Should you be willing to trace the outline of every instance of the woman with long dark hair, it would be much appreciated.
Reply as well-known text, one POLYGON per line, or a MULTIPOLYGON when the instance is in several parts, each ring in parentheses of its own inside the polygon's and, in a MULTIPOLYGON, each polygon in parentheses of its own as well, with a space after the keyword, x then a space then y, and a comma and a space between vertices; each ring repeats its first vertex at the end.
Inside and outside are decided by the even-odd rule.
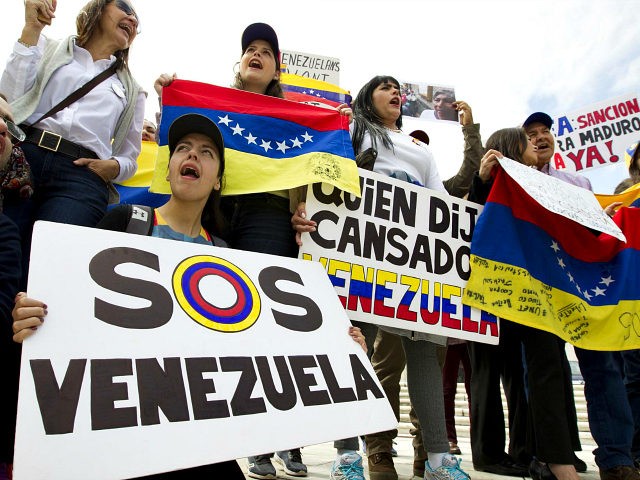
MULTIPOLYGON (((357 160, 367 158, 368 167, 375 172, 438 191, 445 192, 432 153, 428 146, 402 131, 400 83, 392 76, 376 76, 361 88, 353 104, 353 122, 351 126, 352 143, 357 160)), ((458 459, 450 454, 445 424, 441 369, 436 356, 436 346, 446 344, 446 337, 386 327, 379 327, 400 336, 407 362, 407 380, 411 401, 422 427, 422 436, 428 459, 425 464, 425 478, 430 480, 443 479, 465 480, 470 477, 460 468, 458 459)), ((390 452, 393 435, 377 436, 373 445, 367 435, 367 451, 369 466, 369 474, 372 479, 398 479, 390 452)), ((300 204, 291 221, 298 233, 312 231, 316 226, 304 217, 304 204, 300 204)), ((376 337, 377 326, 358 322, 371 347, 376 337)), ((343 468, 337 460, 333 469, 343 468)))

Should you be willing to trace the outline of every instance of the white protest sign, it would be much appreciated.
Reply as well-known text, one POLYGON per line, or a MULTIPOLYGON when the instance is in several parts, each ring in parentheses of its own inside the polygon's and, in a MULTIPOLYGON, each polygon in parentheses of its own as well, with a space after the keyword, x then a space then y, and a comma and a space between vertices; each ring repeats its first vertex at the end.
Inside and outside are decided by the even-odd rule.
POLYGON ((49 313, 43 325, 23 345, 14 466, 14 479, 123 479, 211 463, 394 428, 397 422, 363 350, 347 334, 349 322, 320 264, 300 260, 46 222, 35 223, 28 294, 47 303, 49 313))
POLYGON ((362 198, 356 197, 325 184, 316 184, 309 188, 306 202, 307 218, 318 222, 316 231, 302 235, 301 258, 320 262, 324 267, 350 319, 410 330, 494 344, 498 344, 498 325, 496 317, 463 305, 461 301, 469 274, 470 240, 482 206, 379 174, 360 169, 362 198))
POLYGON ((625 237, 620 229, 604 211, 593 193, 587 189, 570 184, 550 175, 546 175, 533 168, 529 167, 505 157, 498 160, 507 173, 537 202, 550 211, 556 213, 585 226, 613 236, 625 242, 625 237))
POLYGON ((568 113, 555 115, 553 127, 558 147, 551 164, 556 168, 581 173, 593 169, 610 166, 620 163, 624 163, 624 155, 625 149, 640 138, 640 105, 637 95, 629 94, 600 102, 568 113))
POLYGON ((312 54, 287 50, 281 50, 281 62, 286 68, 288 73, 331 83, 335 85, 339 85, 340 60, 338 58, 328 57, 312 54))

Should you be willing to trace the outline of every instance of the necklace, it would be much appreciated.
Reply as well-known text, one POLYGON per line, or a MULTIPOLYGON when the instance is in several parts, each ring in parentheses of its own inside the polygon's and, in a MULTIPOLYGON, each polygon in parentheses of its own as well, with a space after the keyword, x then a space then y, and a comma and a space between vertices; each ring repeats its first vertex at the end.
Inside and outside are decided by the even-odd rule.
POLYGON ((402 129, 392 128, 385 126, 386 129, 396 133, 400 133, 402 129))

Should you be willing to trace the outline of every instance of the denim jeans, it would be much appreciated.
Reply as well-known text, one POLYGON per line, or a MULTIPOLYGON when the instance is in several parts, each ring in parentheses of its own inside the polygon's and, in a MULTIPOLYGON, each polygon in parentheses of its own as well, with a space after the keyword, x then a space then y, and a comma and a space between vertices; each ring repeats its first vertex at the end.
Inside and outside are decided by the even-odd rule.
POLYGON ((230 234, 228 240, 230 247, 248 251, 271 254, 295 258, 298 254, 298 247, 295 241, 295 232, 292 227, 288 199, 267 193, 241 195, 231 198, 223 198, 227 209, 230 202, 233 202, 230 234))
POLYGON ((588 416, 591 433, 597 445, 594 451, 596 463, 601 470, 607 470, 617 466, 634 466, 630 454, 633 432, 633 419, 623 379, 623 372, 619 354, 612 352, 594 351, 575 348, 575 352, 579 363, 580 370, 585 382, 585 396, 587 403, 588 416))
POLYGON ((631 452, 632 458, 637 461, 640 460, 640 349, 626 351, 620 352, 624 365, 624 380, 629 403, 633 417, 634 427, 634 431, 631 452))
POLYGON ((98 175, 87 168, 74 165, 72 158, 26 143, 22 147, 32 172, 34 193, 30 199, 11 199, 4 204, 4 213, 18 225, 21 235, 23 254, 23 282, 22 289, 26 288, 26 277, 28 271, 32 229, 35 221, 40 220, 84 226, 93 227, 100 221, 106 212, 108 201, 108 186, 98 175))

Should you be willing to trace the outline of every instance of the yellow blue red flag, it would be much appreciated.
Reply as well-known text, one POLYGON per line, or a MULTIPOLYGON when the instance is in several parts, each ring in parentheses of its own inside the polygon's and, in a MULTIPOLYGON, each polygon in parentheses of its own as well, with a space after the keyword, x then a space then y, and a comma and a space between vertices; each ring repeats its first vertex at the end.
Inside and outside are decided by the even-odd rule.
MULTIPOLYGON (((164 204, 168 199, 170 191, 160 192, 153 193, 150 189, 154 175, 158 150, 158 146, 155 142, 143 141, 141 151, 137 159, 138 167, 134 176, 124 182, 113 184, 120 195, 120 203, 137 204, 146 205, 152 207, 158 207, 164 204)), ((166 177, 166 170, 163 177, 166 177)))
POLYGON ((595 194, 598 201, 603 208, 615 202, 621 202, 623 206, 640 206, 638 203, 640 199, 640 183, 633 185, 624 191, 618 194, 609 195, 603 194, 595 194))
POLYGON ((471 272, 463 302, 505 319, 553 333, 574 345, 583 349, 614 351, 640 348, 640 208, 621 207, 613 219, 627 237, 626 243, 604 233, 599 234, 580 224, 546 209, 530 197, 504 170, 500 169, 484 209, 477 222, 471 244, 471 272))
MULTIPOLYGON (((359 177, 348 129, 348 118, 334 109, 328 109, 230 88, 226 88, 192 81, 177 80, 163 90, 162 120, 159 128, 160 148, 156 169, 165 169, 168 158, 167 134, 169 126, 174 119, 186 113, 200 113, 212 119, 220 128, 225 144, 225 175, 222 194, 229 195, 284 190, 319 182, 326 182, 355 195, 360 195, 359 177)), ((156 181, 159 175, 154 180, 154 191, 163 191, 156 181)))
POLYGON ((628 168, 636 151, 640 143, 640 141, 635 142, 626 148, 624 155, 625 162, 627 166, 628 168))
POLYGON ((282 88, 287 99, 300 102, 322 105, 327 105, 335 107, 341 104, 351 105, 352 98, 349 91, 345 90, 334 84, 294 74, 282 73, 280 79, 282 88))

